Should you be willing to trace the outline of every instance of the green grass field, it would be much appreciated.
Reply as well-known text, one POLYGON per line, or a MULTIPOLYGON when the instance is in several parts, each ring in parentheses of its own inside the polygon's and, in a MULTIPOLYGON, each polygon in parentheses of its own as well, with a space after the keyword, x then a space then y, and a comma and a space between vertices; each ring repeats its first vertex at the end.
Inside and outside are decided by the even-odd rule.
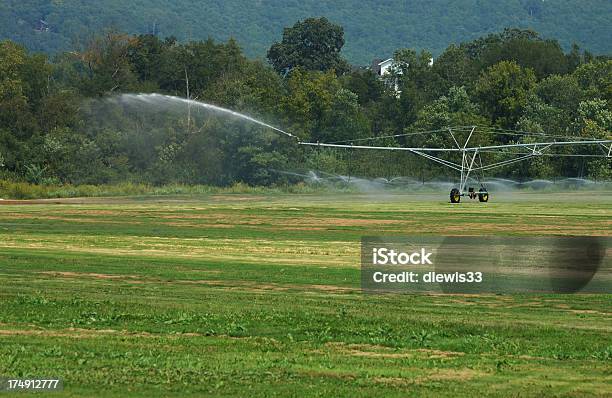
POLYGON ((471 235, 612 235, 612 199, 609 192, 544 194, 526 193, 501 194, 486 205, 474 202, 449 205, 445 194, 368 196, 364 195, 216 195, 69 200, 32 204, 5 204, 0 206, 0 377, 55 376, 65 380, 63 396, 262 396, 473 397, 478 396, 563 397, 612 396, 612 295, 363 295, 359 289, 359 243, 362 235, 452 234, 471 235))

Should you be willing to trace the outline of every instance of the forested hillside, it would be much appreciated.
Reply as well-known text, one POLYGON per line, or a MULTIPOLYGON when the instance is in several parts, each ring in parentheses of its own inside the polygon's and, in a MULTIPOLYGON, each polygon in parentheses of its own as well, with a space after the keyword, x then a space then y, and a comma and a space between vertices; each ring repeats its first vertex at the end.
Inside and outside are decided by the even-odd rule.
POLYGON ((608 0, 507 0, 491 1, 469 0, 341 0, 334 1, 299 0, 147 0, 3 0, 0 4, 0 39, 10 39, 24 45, 31 50, 53 53, 73 49, 86 42, 91 34, 110 27, 132 34, 157 33, 162 37, 175 36, 181 41, 211 38, 224 41, 233 36, 241 45, 247 56, 263 58, 271 43, 280 36, 284 27, 311 16, 324 16, 344 27, 346 35, 345 58, 353 64, 367 65, 373 58, 390 56, 397 48, 427 49, 437 56, 450 44, 473 39, 507 27, 533 28, 545 37, 557 39, 567 51, 573 42, 595 53, 611 53, 612 47, 611 36, 612 1, 608 0))

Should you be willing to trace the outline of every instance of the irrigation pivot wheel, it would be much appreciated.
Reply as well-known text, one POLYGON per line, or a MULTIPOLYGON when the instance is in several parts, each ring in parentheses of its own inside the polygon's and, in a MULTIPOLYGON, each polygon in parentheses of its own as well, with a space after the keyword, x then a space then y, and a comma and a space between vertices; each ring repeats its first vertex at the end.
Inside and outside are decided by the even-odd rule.
POLYGON ((488 202, 489 198, 489 195, 486 189, 484 187, 479 189, 478 198, 480 202, 488 202))
POLYGON ((457 188, 453 188, 450 193, 450 199, 451 203, 459 203, 461 197, 460 192, 457 188))

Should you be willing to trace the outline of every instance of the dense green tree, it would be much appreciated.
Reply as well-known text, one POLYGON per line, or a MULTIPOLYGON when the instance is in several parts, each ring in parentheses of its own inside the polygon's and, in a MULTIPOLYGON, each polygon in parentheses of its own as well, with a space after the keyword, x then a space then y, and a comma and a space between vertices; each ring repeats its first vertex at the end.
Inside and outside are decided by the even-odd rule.
POLYGON ((418 52, 412 49, 399 49, 394 55, 395 64, 393 73, 389 75, 389 79, 397 79, 401 89, 407 86, 412 86, 418 93, 422 102, 427 102, 437 98, 444 93, 444 85, 441 77, 432 70, 433 58, 430 52, 424 51, 418 52))
MULTIPOLYGON (((447 94, 427 105, 419 111, 416 122, 407 131, 411 132, 443 130, 450 126, 483 126, 488 124, 488 119, 480 115, 478 106, 472 102, 464 87, 451 87, 447 94)), ((409 142, 413 146, 447 147, 456 147, 457 143, 446 132, 420 136, 414 136, 409 142)), ((482 136, 470 138, 470 143, 483 145, 489 143, 490 137, 482 136)), ((454 133, 456 138, 460 144, 464 144, 469 134, 468 131, 454 133)))
POLYGON ((352 72, 343 77, 342 82, 345 88, 357 94, 359 103, 364 106, 380 100, 384 92, 384 86, 381 80, 372 70, 366 69, 360 69, 352 72))
POLYGON ((572 75, 552 75, 538 82, 535 90, 539 98, 548 104, 563 110, 568 113, 569 118, 577 109, 578 105, 585 95, 576 78, 572 75))
POLYGON ((546 103, 534 95, 529 95, 527 103, 524 108, 521 116, 517 122, 516 128, 523 131, 556 135, 571 134, 569 127, 572 121, 571 115, 562 109, 553 105, 546 103))
POLYGON ((347 89, 341 88, 334 93, 330 108, 325 112, 322 122, 319 126, 314 138, 319 141, 323 142, 344 141, 362 138, 366 136, 369 132, 368 122, 364 115, 360 109, 357 95, 347 89))
POLYGON ((239 181, 257 185, 270 185, 278 181, 279 177, 278 171, 286 168, 287 162, 287 157, 282 153, 273 150, 269 147, 264 147, 252 145, 248 145, 239 148, 237 152, 236 164, 239 165, 235 178, 239 181))
MULTIPOLYGON (((576 122, 576 126, 578 130, 578 134, 585 137, 601 139, 612 139, 612 112, 609 104, 604 100, 597 99, 585 101, 580 103, 578 109, 578 116, 576 122)), ((592 178, 610 180, 612 177, 612 160, 608 158, 606 159, 595 159, 588 163, 587 168, 588 175, 592 178)))
POLYGON ((122 141, 120 132, 105 131, 95 137, 91 138, 68 129, 56 129, 46 136, 40 146, 42 151, 46 173, 56 176, 61 181, 67 181, 77 184, 89 184, 112 183, 122 181, 130 177, 128 159, 121 147, 122 141))
POLYGON ((597 99, 580 102, 578 109, 577 126, 581 129, 580 134, 587 137, 604 138, 609 138, 612 134, 612 111, 608 103, 605 100, 597 99), (593 135, 586 133, 585 130, 590 131, 598 130, 597 134, 593 135), (588 128, 589 123, 598 127, 598 129, 588 128))
POLYGON ((285 124, 294 132, 304 139, 313 139, 318 132, 319 123, 330 110, 335 92, 341 87, 335 75, 331 72, 308 72, 298 69, 294 69, 290 74, 287 81, 287 95, 283 98, 281 106, 282 114, 286 120, 285 124))
POLYGON ((135 72, 141 82, 153 81, 157 82, 164 55, 167 49, 177 42, 172 38, 162 41, 156 36, 149 34, 136 36, 128 41, 127 56, 134 72, 135 72))
POLYGON ((523 68, 529 68, 533 70, 538 78, 542 78, 551 74, 564 74, 570 72, 567 58, 558 42, 554 40, 542 40, 535 32, 529 31, 507 30, 507 35, 502 34, 499 41, 495 41, 487 46, 482 52, 477 60, 481 67, 485 67, 493 65, 503 60, 515 62, 523 68))
POLYGON ((43 100, 50 91, 50 85, 49 80, 51 76, 52 66, 48 64, 45 56, 40 54, 28 55, 26 49, 9 41, 2 41, 0 45, 0 119, 6 127, 13 127, 16 134, 28 136, 37 128, 37 114, 43 105, 43 100))
POLYGON ((398 96, 398 105, 399 109, 398 124, 400 131, 415 122, 419 110, 426 104, 443 94, 444 84, 441 77, 434 72, 431 67, 432 57, 430 53, 426 51, 418 52, 412 49, 399 49, 394 55, 394 59, 395 65, 392 71, 385 78, 389 90, 389 94, 398 96))
POLYGON ((516 123, 527 104, 530 91, 535 87, 536 81, 535 75, 532 70, 522 68, 514 62, 503 61, 490 67, 482 74, 477 83, 475 89, 475 94, 483 109, 489 116, 493 122, 505 128, 514 128, 516 123))
POLYGON ((75 55, 82 66, 79 84, 80 91, 86 96, 100 96, 116 92, 128 92, 137 89, 137 78, 130 63, 129 54, 129 39, 127 35, 110 31, 103 35, 95 38, 90 42, 86 50, 75 55))
POLYGON ((283 92, 282 79, 271 68, 260 61, 249 61, 243 63, 240 69, 220 76, 203 91, 201 99, 220 105, 252 114, 262 114, 270 118, 277 113, 283 92))
POLYGON ((447 89, 453 86, 462 86, 471 87, 478 77, 478 73, 479 69, 476 63, 463 48, 451 44, 435 61, 431 70, 441 78, 443 87, 447 89))
POLYGON ((488 120, 479 114, 479 109, 477 105, 472 102, 464 87, 454 87, 450 88, 447 94, 434 101, 426 106, 419 112, 418 119, 413 128, 417 130, 432 130, 452 126, 478 126, 486 125, 488 120))
POLYGON ((29 102, 28 93, 36 91, 28 89, 29 83, 24 80, 23 71, 28 62, 28 58, 24 48, 8 41, 4 41, 0 43, 0 125, 5 129, 11 131, 16 135, 23 138, 31 136, 37 129, 36 121, 32 113, 29 102))
POLYGON ((244 66, 247 61, 236 42, 231 39, 225 44, 221 43, 217 44, 211 38, 203 42, 191 42, 184 45, 172 46, 164 54, 161 69, 162 77, 159 82, 160 88, 177 95, 186 96, 187 92, 187 85, 189 85, 191 98, 197 97, 220 77, 239 72, 244 66))
POLYGON ((342 74, 348 71, 349 67, 347 62, 339 54, 344 44, 344 32, 342 27, 334 24, 324 18, 310 18, 298 22, 291 27, 284 29, 282 41, 273 44, 270 48, 267 55, 268 60, 279 73, 285 75, 293 69, 298 67, 310 71, 324 71, 333 70, 338 74, 342 74))
POLYGON ((612 60, 602 61, 596 60, 594 61, 580 66, 573 74, 581 88, 585 91, 587 97, 592 98, 603 98, 612 103, 612 60))

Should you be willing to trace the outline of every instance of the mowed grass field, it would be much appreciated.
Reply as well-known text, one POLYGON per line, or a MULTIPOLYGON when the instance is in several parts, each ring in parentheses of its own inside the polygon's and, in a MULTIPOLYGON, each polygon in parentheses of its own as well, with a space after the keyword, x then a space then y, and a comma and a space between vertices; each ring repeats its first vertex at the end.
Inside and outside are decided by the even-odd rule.
POLYGON ((612 200, 609 192, 583 193, 517 193, 493 196, 488 204, 473 202, 450 205, 446 194, 381 195, 209 195, 197 197, 59 200, 35 204, 0 204, 0 377, 63 377, 63 396, 120 397, 192 396, 457 397, 493 396, 547 397, 612 396, 612 295, 365 295, 360 292, 359 252, 362 235, 612 235, 612 200))

